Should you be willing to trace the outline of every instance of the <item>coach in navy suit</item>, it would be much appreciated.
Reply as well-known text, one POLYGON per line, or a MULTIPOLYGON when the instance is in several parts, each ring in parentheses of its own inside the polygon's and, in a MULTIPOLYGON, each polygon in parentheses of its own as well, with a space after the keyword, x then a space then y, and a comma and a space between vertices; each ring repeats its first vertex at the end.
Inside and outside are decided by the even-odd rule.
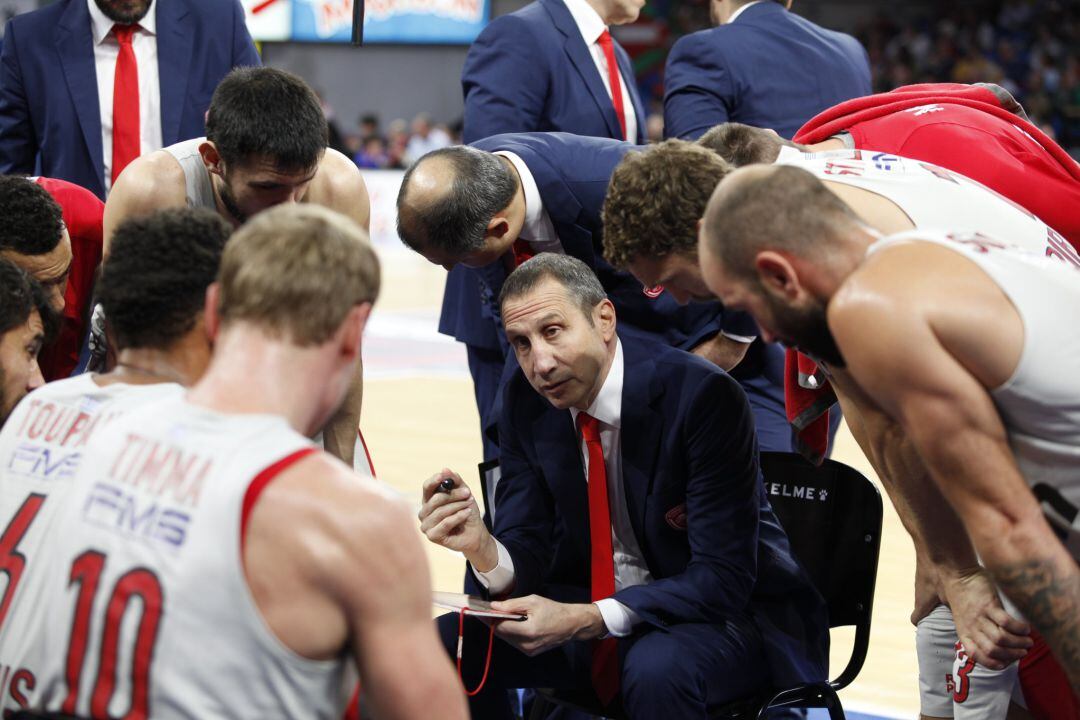
MULTIPOLYGON (((93 24, 89 2, 101 18, 115 12, 116 0, 61 0, 42 9, 13 18, 7 25, 0 62, 0 174, 39 173, 79 184, 104 199, 106 192, 101 109, 99 103, 99 77, 112 88, 112 75, 103 78, 95 62, 96 33, 105 34, 93 24)), ((160 106, 161 147, 204 134, 204 116, 216 85, 232 67, 261 64, 246 26, 242 8, 237 0, 154 0, 148 9, 154 20, 153 34, 143 27, 156 44, 160 106)))
POLYGON ((823 28, 788 11, 791 1, 761 0, 711 0, 712 16, 719 26, 683 37, 672 47, 665 71, 665 136, 694 140, 713 126, 730 121, 774 130, 789 139, 805 122, 823 110, 844 101, 872 93, 867 53, 854 37, 823 28))
MULTIPOLYGON (((601 209, 612 172, 626 154, 639 147, 631 143, 559 133, 520 133, 495 136, 467 146, 451 147, 428 154, 406 172, 398 200, 398 232, 404 242, 432 262, 450 268, 460 263, 477 268, 481 279, 480 315, 473 322, 485 324, 506 352, 496 300, 506 274, 523 254, 551 250, 575 256, 594 270, 626 325, 653 335, 674 346, 689 350, 717 338, 725 319, 721 304, 714 302, 680 306, 668 292, 650 296, 630 273, 616 270, 603 259, 601 209)), ((498 419, 490 413, 480 419, 488 430, 498 419)))
MULTIPOLYGON (((503 133, 557 131, 643 143, 646 118, 629 57, 616 40, 612 43, 624 99, 624 112, 629 134, 624 136, 614 105, 611 84, 598 36, 607 26, 635 21, 644 0, 537 0, 518 11, 494 19, 470 47, 462 74, 464 101, 463 137, 467 143, 503 133)), ((483 288, 474 270, 463 266, 449 271, 438 330, 465 343, 481 417, 489 415, 505 354, 495 329, 486 320, 482 300, 483 288)), ((485 456, 496 457, 498 448, 485 438, 485 456)))
MULTIPOLYGON (((463 553, 491 596, 506 597, 495 608, 527 615, 525 622, 501 622, 487 687, 473 702, 474 718, 506 718, 504 687, 591 688, 609 707, 621 698, 630 718, 706 718, 718 705, 772 685, 824 680, 827 668, 828 636, 823 603, 796 560, 763 490, 750 411, 740 387, 714 365, 681 351, 616 331, 616 310, 587 266, 572 257, 544 253, 519 267, 503 285, 501 304, 507 335, 521 368, 509 383, 500 423, 502 477, 495 492, 493 533, 486 532, 471 492, 453 472, 444 471, 425 482, 420 526, 431 541, 463 553), (553 551, 550 538, 559 520, 567 529, 560 552, 573 559, 574 572, 556 602, 545 585, 553 551), (449 476, 456 486, 449 494, 438 492, 439 483, 449 476)), ((483 626, 472 620, 465 641, 467 686, 472 687, 482 671, 486 634, 483 626)), ((449 615, 439 622, 449 651, 456 646, 457 618, 449 615)))
POLYGON ((464 138, 467 143, 506 132, 555 131, 644 142, 645 116, 628 55, 618 43, 612 43, 625 93, 632 104, 624 110, 631 114, 635 129, 630 137, 625 137, 617 117, 608 83, 598 69, 590 48, 596 38, 591 36, 587 45, 583 28, 567 5, 574 2, 586 8, 611 5, 614 14, 603 18, 593 9, 597 26, 624 21, 623 14, 635 19, 642 2, 589 2, 585 0, 539 0, 513 13, 496 18, 486 27, 469 50, 461 78, 465 99, 464 138))

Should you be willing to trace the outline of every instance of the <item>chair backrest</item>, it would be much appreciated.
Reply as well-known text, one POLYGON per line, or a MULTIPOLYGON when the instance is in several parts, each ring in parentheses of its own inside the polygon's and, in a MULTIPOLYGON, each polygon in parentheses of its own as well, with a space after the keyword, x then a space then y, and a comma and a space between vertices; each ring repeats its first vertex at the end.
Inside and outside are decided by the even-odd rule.
POLYGON ((482 499, 484 503, 484 511, 483 520, 489 531, 493 531, 495 490, 501 477, 501 472, 498 459, 479 462, 478 467, 482 499))
POLYGON ((841 463, 829 460, 817 467, 795 453, 762 452, 761 465, 769 500, 789 538, 794 553, 827 603, 830 627, 855 626, 856 634, 852 656, 843 672, 831 684, 837 690, 852 682, 861 668, 867 652, 880 545, 883 507, 880 493, 873 483, 859 472, 841 463))

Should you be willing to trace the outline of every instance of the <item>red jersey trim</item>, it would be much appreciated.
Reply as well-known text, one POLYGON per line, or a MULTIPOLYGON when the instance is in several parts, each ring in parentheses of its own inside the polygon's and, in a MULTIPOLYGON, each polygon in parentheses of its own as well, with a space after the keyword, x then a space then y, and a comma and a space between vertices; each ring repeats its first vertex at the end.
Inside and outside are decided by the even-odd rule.
POLYGON ((363 448, 366 457, 369 470, 372 477, 377 479, 377 476, 368 446, 361 430, 358 429, 358 438, 363 448))
POLYGON ((243 499, 240 530, 240 543, 241 553, 243 553, 249 516, 262 493, 272 480, 276 478, 280 473, 298 461, 318 451, 315 447, 307 447, 296 451, 277 461, 263 470, 251 481, 243 499))

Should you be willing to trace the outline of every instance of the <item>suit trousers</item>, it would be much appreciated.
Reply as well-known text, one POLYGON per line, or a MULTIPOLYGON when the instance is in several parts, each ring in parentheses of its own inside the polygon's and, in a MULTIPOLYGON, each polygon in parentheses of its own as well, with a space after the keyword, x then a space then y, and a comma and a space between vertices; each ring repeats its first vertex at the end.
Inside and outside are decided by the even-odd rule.
MULTIPOLYGON (((642 624, 632 635, 619 639, 621 678, 621 702, 627 716, 634 720, 668 717, 690 720, 708 718, 711 710, 770 686, 770 676, 760 633, 750 617, 738 617, 721 624, 677 624, 664 629, 642 624)), ((488 678, 482 692, 469 700, 473 720, 510 720, 512 716, 507 689, 541 687, 591 694, 590 665, 592 643, 575 641, 531 658, 496 637, 488 678)), ((476 618, 465 618, 462 673, 465 686, 472 690, 482 678, 489 628, 476 618)), ((456 656, 459 615, 452 613, 437 618, 439 632, 451 659, 456 656)))

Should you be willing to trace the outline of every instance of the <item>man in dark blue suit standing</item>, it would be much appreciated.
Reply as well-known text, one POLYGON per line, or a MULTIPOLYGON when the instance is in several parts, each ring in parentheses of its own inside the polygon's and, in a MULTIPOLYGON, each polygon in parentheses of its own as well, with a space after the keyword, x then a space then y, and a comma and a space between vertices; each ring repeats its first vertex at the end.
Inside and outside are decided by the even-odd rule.
MULTIPOLYGON (((719 705, 772 685, 823 680, 829 645, 823 602, 792 555, 787 539, 763 491, 750 412, 740 386, 713 365, 689 354, 616 331, 616 310, 584 262, 547 252, 523 264, 506 279, 500 299, 507 335, 521 368, 508 383, 500 423, 502 478, 495 492, 493 534, 485 529, 474 497, 458 476, 447 469, 425 482, 420 526, 430 541, 463 553, 491 597, 512 597, 493 604, 499 610, 527 615, 523 622, 497 622, 495 649, 485 690, 472 700, 473 718, 509 718, 505 687, 538 686, 593 691, 606 708, 622 705, 630 718, 707 718, 719 705), (553 551, 550 536, 560 521, 567 528, 560 552, 573 560, 573 571, 555 600, 546 582, 553 551), (447 478, 455 485, 449 493, 439 491, 447 478)), ((469 619, 464 644, 470 646, 464 674, 470 687, 482 670, 487 628, 469 619)), ((439 620, 448 651, 457 646, 457 616, 439 620)))
MULTIPOLYGON (((493 19, 469 49, 462 75, 464 98, 463 138, 468 144, 497 134, 544 131, 554 131, 643 143, 645 115, 628 54, 608 33, 608 26, 634 22, 645 0, 537 0, 518 11, 493 19)), ((482 423, 488 420, 506 353, 497 332, 485 319, 481 300, 484 292, 476 273, 465 266, 452 269, 447 279, 439 331, 465 343, 482 423)), ((485 438, 484 447, 486 457, 497 457, 496 445, 485 438)))
POLYGON ((711 16, 717 27, 688 35, 675 43, 668 58, 665 76, 665 137, 694 140, 716 124, 731 121, 774 130, 789 139, 807 120, 829 107, 852 98, 872 93, 867 53, 853 37, 823 28, 788 11, 792 0, 711 0, 711 16))
POLYGON ((13 18, 7 25, 0 62, 0 174, 39 173, 83 186, 103 199, 120 171, 136 156, 203 134, 205 113, 216 85, 233 67, 260 64, 238 0, 61 0, 42 9, 13 18))

